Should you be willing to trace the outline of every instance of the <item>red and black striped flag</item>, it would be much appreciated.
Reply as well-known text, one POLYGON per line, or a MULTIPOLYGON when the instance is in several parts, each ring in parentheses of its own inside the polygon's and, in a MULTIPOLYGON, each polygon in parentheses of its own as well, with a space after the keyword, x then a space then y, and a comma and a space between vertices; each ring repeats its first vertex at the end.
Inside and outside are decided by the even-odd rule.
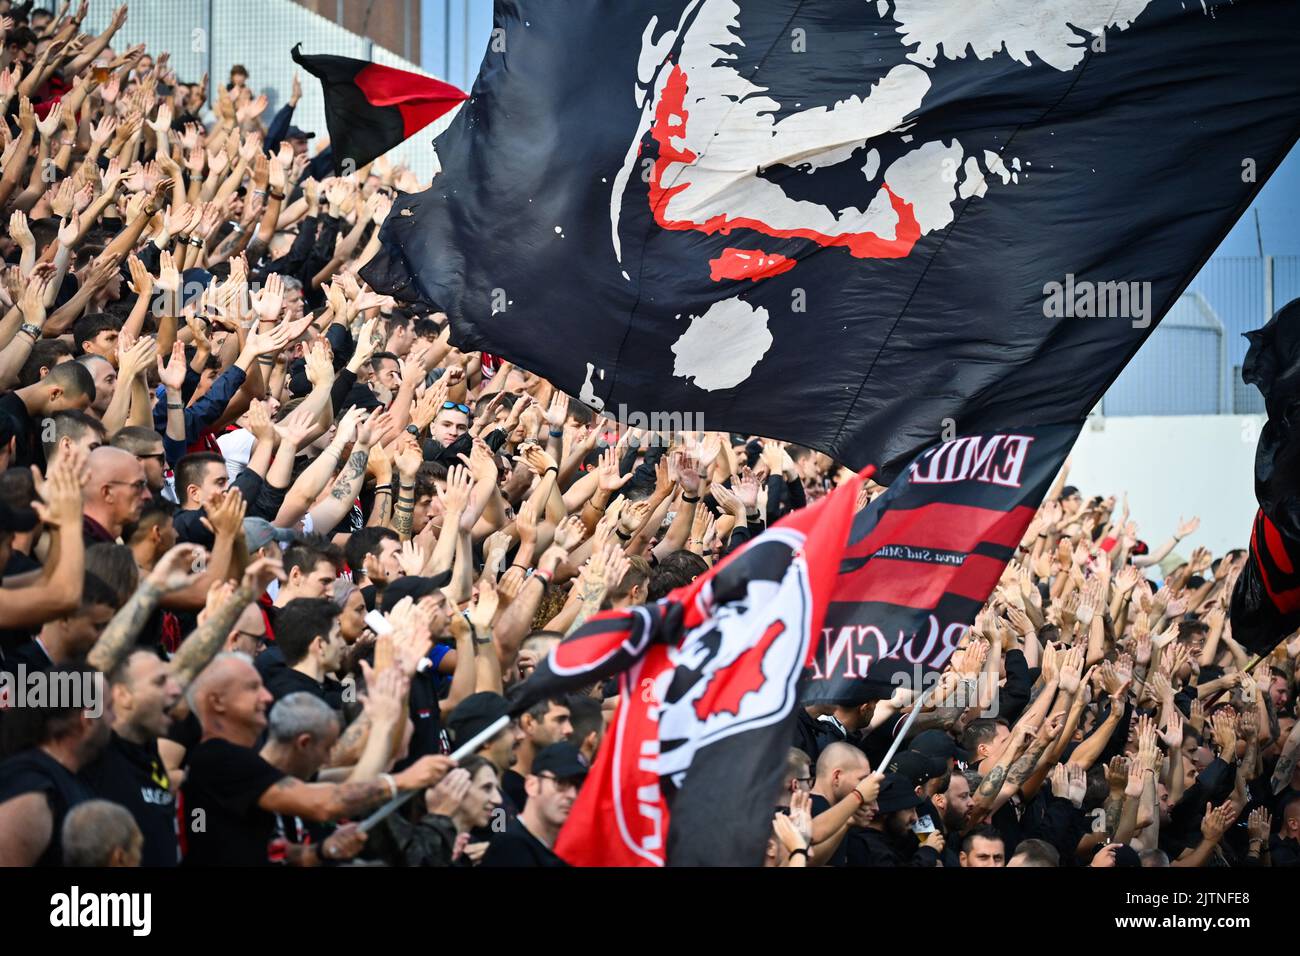
POLYGON ((293 60, 322 82, 326 119, 337 172, 344 171, 349 160, 358 170, 401 143, 467 99, 467 94, 455 87, 439 80, 371 62, 333 55, 304 55, 298 43, 291 52, 293 60))
POLYGON ((1233 638, 1254 654, 1266 654, 1300 626, 1300 437, 1297 433, 1297 414, 1300 409, 1300 298, 1281 308, 1262 329, 1247 333, 1250 344, 1242 369, 1242 380, 1261 389, 1268 417, 1259 437, 1255 465, 1255 488, 1259 507, 1251 534, 1249 556, 1235 587, 1230 608, 1233 638))
POLYGON ((856 517, 803 693, 803 702, 851 704, 889 697, 898 685, 920 690, 927 675, 942 669, 992 591, 1077 436, 1078 425, 1059 425, 959 437, 923 451, 891 486, 856 517))
POLYGON ((565 862, 579 866, 760 865, 793 734, 800 678, 807 665, 844 550, 861 479, 855 478, 812 506, 796 511, 695 581, 654 604, 599 614, 558 645, 511 698, 516 713, 545 697, 578 690, 618 674, 619 704, 609 731, 554 849, 565 862))

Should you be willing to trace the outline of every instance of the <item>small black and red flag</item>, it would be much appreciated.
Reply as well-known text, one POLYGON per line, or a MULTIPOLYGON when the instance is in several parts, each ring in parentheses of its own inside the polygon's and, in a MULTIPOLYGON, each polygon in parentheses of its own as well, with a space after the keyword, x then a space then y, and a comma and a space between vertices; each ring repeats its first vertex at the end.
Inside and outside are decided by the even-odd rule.
POLYGON ((860 478, 854 478, 811 506, 794 512, 704 575, 654 604, 598 614, 559 644, 512 696, 511 710, 518 712, 549 695, 574 691, 614 675, 619 675, 619 704, 609 732, 556 843, 555 853, 576 866, 760 865, 798 713, 798 687, 834 583, 853 514, 860 478))
POLYGON ((1268 417, 1259 437, 1255 462, 1255 489, 1259 506, 1251 534, 1249 555, 1234 588, 1231 603, 1232 637, 1253 654, 1265 655, 1300 626, 1300 435, 1297 431, 1297 408, 1300 403, 1300 298, 1282 307, 1262 329, 1246 333, 1250 343, 1242 369, 1242 380, 1261 389, 1268 417))
POLYGON ((1067 424, 961 436, 924 450, 891 486, 856 516, 802 693, 804 704, 853 704, 889 697, 899 685, 920 691, 930 676, 943 668, 993 590, 1077 436, 1079 425, 1067 424))
POLYGON ((358 170, 417 133, 467 99, 466 93, 451 85, 436 79, 371 62, 333 55, 304 55, 298 43, 291 52, 293 60, 321 81, 324 96, 326 119, 337 172, 342 172, 349 160, 358 170))

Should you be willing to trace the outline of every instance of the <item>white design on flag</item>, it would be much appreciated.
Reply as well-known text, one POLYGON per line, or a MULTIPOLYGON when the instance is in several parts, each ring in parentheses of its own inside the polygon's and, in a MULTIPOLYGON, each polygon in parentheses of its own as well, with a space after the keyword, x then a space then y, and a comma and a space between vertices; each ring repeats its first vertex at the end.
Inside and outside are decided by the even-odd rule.
POLYGON ((761 306, 756 308, 738 297, 717 301, 701 316, 691 316, 690 328, 671 346, 675 357, 674 375, 693 380, 698 387, 709 390, 733 387, 748 378, 754 366, 771 347, 773 339, 768 327, 768 311, 761 306))
MULTIPOLYGON (((905 258, 917 238, 951 226, 959 201, 987 198, 991 177, 1007 187, 1020 183, 1020 160, 983 149, 967 150, 957 138, 920 142, 882 170, 879 151, 871 149, 861 169, 864 183, 876 189, 864 210, 850 204, 838 209, 788 196, 780 184, 758 177, 759 170, 780 166, 813 170, 842 162, 872 141, 889 135, 911 144, 910 127, 932 87, 930 73, 942 60, 989 59, 1002 54, 1025 66, 1044 64, 1063 73, 1079 67, 1095 37, 1110 29, 1127 30, 1151 0, 968 0, 959 4, 906 0, 876 4, 881 18, 892 14, 909 62, 896 65, 853 97, 782 114, 781 92, 757 85, 736 69, 733 49, 744 44, 739 0, 692 0, 676 25, 654 39, 658 18, 652 18, 643 31, 636 98, 642 117, 611 191, 609 210, 615 256, 623 262, 619 222, 624 196, 660 107, 666 108, 655 184, 661 189, 656 217, 673 228, 715 232, 719 223, 730 223, 780 238, 803 237, 859 257, 905 258)), ((693 337, 694 326, 671 347, 677 356, 674 373, 705 389, 734 387, 747 379, 768 345, 756 356, 727 354, 724 373, 702 374, 717 336, 693 337)), ((718 302, 701 316, 710 332, 739 317, 734 305, 715 315, 718 302)))

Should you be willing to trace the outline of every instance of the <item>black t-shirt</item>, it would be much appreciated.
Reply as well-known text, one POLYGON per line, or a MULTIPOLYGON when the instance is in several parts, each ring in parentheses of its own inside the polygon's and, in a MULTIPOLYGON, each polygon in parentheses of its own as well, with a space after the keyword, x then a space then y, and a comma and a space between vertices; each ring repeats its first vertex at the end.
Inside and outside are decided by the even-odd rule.
POLYGON ((507 820, 505 830, 492 840, 482 859, 481 866, 502 867, 562 867, 567 865, 530 832, 518 819, 507 820))
POLYGON ((395 766, 401 769, 423 756, 441 754, 449 752, 445 745, 438 690, 438 675, 430 670, 415 673, 411 682, 409 700, 409 712, 413 725, 413 731, 406 759, 395 766))
POLYGON ((521 812, 526 805, 527 799, 524 777, 513 769, 507 769, 501 777, 501 790, 521 812))
POLYGON ((343 706, 343 687, 335 681, 320 682, 287 666, 271 667, 263 674, 264 684, 276 702, 293 693, 304 692, 312 694, 326 703, 334 710, 341 711, 343 706))
POLYGON ((258 802, 263 794, 287 775, 267 762, 254 750, 220 739, 213 738, 201 742, 189 752, 189 768, 182 789, 188 849, 183 863, 188 866, 269 866, 268 848, 275 834, 275 815, 260 808, 258 802))
POLYGON ((100 797, 122 805, 131 812, 144 837, 142 865, 150 867, 175 867, 180 861, 177 827, 176 794, 154 739, 137 745, 114 732, 108 745, 97 759, 83 770, 82 774, 100 797))
MULTIPOLYGON (((13 550, 3 572, 4 577, 18 576, 33 571, 41 569, 42 565, 31 557, 21 551, 13 550)), ((6 629, 0 631, 0 658, 27 641, 36 632, 32 630, 14 630, 6 629)))
POLYGON ((53 826, 49 844, 35 865, 42 866, 63 866, 61 836, 65 818, 69 810, 81 803, 95 798, 95 793, 84 780, 38 747, 18 753, 0 763, 0 803, 33 792, 44 793, 50 808, 53 826))
POLYGON ((39 431, 21 399, 15 392, 0 395, 0 415, 7 415, 12 419, 15 432, 15 448, 9 467, 27 467, 34 464, 44 473, 46 463, 42 445, 40 441, 39 431))
MULTIPOLYGON (((843 867, 847 865, 847 846, 849 835, 847 832, 840 842, 835 852, 825 865, 837 867, 843 867)), ((830 809, 832 805, 827 799, 814 792, 811 796, 811 814, 814 818, 830 809)))

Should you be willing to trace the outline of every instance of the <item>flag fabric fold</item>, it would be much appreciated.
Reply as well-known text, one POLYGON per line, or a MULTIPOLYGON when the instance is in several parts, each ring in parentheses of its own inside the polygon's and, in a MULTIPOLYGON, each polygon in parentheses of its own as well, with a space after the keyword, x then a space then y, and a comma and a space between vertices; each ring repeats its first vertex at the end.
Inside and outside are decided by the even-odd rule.
POLYGON ((334 55, 309 55, 301 53, 298 43, 290 52, 294 61, 322 82, 326 119, 337 172, 360 169, 450 111, 467 98, 467 94, 455 87, 439 80, 372 62, 334 55))
POLYGON ((793 733, 800 678, 809 660, 845 545, 861 480, 859 476, 808 508, 797 511, 725 559, 705 575, 654 604, 599 614, 559 644, 511 698, 516 714, 547 695, 577 691, 617 674, 620 702, 607 737, 556 844, 556 853, 571 864, 587 866, 758 865, 762 859, 793 733))
POLYGON ((1259 507, 1252 528, 1248 557, 1233 591, 1230 612, 1233 638, 1254 654, 1265 654, 1300 627, 1300 298, 1281 308, 1262 329, 1246 333, 1250 343, 1242 368, 1242 381, 1258 387, 1264 398, 1267 417, 1258 441, 1255 463, 1255 489, 1259 507))

